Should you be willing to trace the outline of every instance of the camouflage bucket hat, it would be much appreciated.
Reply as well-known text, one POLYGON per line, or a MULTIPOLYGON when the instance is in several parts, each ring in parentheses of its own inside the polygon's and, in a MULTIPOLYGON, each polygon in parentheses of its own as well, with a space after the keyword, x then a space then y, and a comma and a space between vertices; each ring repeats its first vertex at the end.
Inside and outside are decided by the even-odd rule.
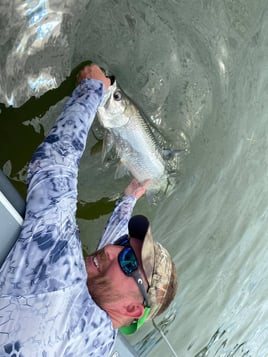
POLYGON ((132 217, 129 223, 129 233, 130 237, 139 239, 144 241, 143 242, 141 254, 142 258, 142 263, 149 285, 148 294, 151 305, 151 311, 145 320, 150 320, 157 316, 165 300, 169 287, 172 274, 172 260, 168 251, 159 243, 153 241, 151 230, 148 219, 144 216, 138 215, 132 217))

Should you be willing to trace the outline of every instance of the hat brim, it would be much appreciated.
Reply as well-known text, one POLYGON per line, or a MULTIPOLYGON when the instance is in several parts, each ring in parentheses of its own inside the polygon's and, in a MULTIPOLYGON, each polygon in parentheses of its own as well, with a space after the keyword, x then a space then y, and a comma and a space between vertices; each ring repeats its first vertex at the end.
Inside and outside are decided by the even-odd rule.
POLYGON ((150 286, 152 282, 152 277, 154 268, 155 258, 154 242, 153 240, 150 226, 149 226, 145 237, 143 242, 142 251, 142 260, 143 268, 145 272, 149 285, 150 286))
POLYGON ((128 225, 130 237, 138 239, 143 241, 141 252, 142 262, 143 268, 147 278, 149 285, 151 285, 154 266, 155 259, 154 242, 152 236, 150 225, 148 220, 145 216, 141 215, 136 215, 131 218, 128 225))

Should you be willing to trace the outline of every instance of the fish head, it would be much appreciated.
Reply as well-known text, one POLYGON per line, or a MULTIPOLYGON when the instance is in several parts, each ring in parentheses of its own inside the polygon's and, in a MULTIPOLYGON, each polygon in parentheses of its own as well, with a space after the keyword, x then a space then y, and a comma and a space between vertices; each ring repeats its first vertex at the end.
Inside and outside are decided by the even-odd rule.
POLYGON ((116 81, 110 86, 108 90, 104 95, 104 97, 98 109, 97 114, 98 119, 104 128, 114 128, 123 126, 127 124, 130 118, 129 110, 130 104, 129 100, 122 90, 121 90, 116 81))

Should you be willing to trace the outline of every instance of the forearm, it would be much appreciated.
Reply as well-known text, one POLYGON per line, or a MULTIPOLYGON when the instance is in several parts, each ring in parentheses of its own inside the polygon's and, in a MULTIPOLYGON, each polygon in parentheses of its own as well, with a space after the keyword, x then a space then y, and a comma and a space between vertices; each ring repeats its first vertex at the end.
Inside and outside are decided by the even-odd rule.
POLYGON ((101 82, 93 80, 85 80, 76 88, 46 139, 36 151, 30 164, 26 211, 23 227, 19 238, 2 268, 0 283, 7 293, 20 294, 48 291, 70 284, 82 273, 79 268, 81 261, 81 247, 78 239, 75 216, 77 197, 77 179, 78 163, 85 146, 88 132, 103 94, 103 86, 101 82), (69 265, 66 265, 65 257, 68 257, 69 265), (43 273, 48 279, 43 279, 43 273))
POLYGON ((63 110, 45 140, 38 148, 34 154, 29 166, 28 177, 27 211, 37 212, 43 209, 50 209, 52 200, 54 206, 68 196, 74 215, 76 210, 78 164, 85 148, 88 132, 94 119, 99 104, 103 96, 103 83, 99 81, 90 79, 85 79, 77 86, 72 95, 66 103, 63 110))
POLYGON ((38 148, 34 154, 30 164, 28 176, 29 182, 34 174, 38 170, 52 166, 58 165, 65 167, 69 170, 77 170, 79 161, 85 148, 88 132, 94 119, 99 104, 103 96, 103 83, 99 81, 90 79, 85 79, 78 85, 66 103, 62 112, 56 121, 45 140, 38 148))
POLYGON ((98 246, 98 249, 108 244, 111 244, 117 239, 121 236, 128 233, 128 223, 130 219, 135 205, 137 201, 135 197, 131 195, 127 195, 120 199, 117 203, 115 208, 112 214, 109 219, 101 239, 98 246))

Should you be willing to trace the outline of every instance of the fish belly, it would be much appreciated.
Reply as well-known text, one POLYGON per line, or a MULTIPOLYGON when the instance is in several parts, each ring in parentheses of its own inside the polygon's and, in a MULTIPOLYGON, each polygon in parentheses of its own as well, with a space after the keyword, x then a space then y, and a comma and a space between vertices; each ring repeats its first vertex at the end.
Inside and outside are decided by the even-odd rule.
POLYGON ((114 130, 114 135, 117 154, 121 161, 121 162, 132 175, 134 177, 141 182, 148 179, 157 180, 164 176, 165 172, 165 166, 164 161, 150 136, 144 129, 142 125, 130 125, 114 130))

